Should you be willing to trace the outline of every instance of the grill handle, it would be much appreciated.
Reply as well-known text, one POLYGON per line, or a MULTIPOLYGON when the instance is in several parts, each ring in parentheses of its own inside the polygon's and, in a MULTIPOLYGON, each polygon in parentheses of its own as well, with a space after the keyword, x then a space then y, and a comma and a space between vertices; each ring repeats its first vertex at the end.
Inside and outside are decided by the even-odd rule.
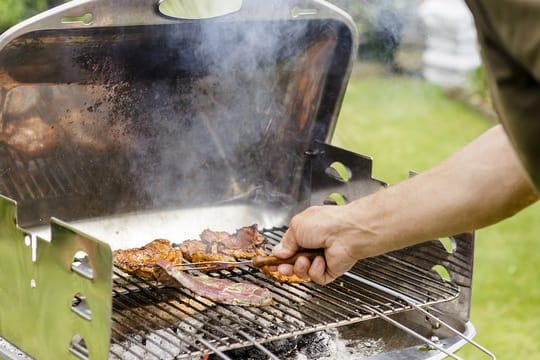
POLYGON ((299 257, 304 256, 308 258, 312 261, 318 256, 324 257, 324 249, 302 249, 293 256, 289 258, 285 259, 279 258, 273 255, 267 256, 257 256, 252 259, 253 266, 258 268, 264 266, 273 266, 283 264, 294 264, 299 257))

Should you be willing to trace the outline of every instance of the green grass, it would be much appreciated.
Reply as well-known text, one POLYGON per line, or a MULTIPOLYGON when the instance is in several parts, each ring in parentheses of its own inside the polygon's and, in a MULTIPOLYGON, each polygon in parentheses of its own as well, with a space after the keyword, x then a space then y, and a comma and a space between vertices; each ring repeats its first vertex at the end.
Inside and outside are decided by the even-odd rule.
MULTIPOLYGON (((370 156, 374 159, 374 177, 393 184, 406 178, 409 170, 421 172, 438 163, 494 124, 462 104, 448 98, 441 90, 418 79, 385 76, 371 77, 364 76, 352 79, 349 85, 334 136, 332 144, 370 156)), ((479 333, 474 339, 495 353, 499 359, 527 359, 540 358, 540 252, 540 202, 513 217, 493 226, 477 231, 475 257, 471 319, 479 333)), ((488 358, 468 344, 458 354, 465 359, 484 359, 488 358)))

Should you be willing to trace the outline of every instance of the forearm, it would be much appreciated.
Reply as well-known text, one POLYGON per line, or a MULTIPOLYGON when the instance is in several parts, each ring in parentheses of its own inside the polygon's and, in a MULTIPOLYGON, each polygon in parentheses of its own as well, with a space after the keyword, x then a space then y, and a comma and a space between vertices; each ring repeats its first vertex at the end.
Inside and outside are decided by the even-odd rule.
POLYGON ((308 277, 320 284, 326 284, 350 269, 357 260, 377 255, 425 241, 481 228, 510 216, 538 199, 534 190, 502 129, 498 126, 488 131, 462 150, 432 169, 396 185, 359 199, 345 206, 313 206, 292 218, 288 231, 284 235, 280 244, 274 248, 274 255, 283 258, 291 257, 299 248, 324 248, 325 258, 316 258, 312 263, 306 258, 300 257, 294 265, 280 265, 279 271, 287 275, 294 273, 301 277, 308 277))
POLYGON ((355 257, 362 258, 375 255, 431 239, 460 233, 487 226, 510 216, 538 199, 536 194, 518 160, 501 127, 497 126, 489 130, 462 150, 432 169, 413 178, 354 202, 345 207, 350 227, 358 226, 362 234, 353 246, 352 251, 355 257))

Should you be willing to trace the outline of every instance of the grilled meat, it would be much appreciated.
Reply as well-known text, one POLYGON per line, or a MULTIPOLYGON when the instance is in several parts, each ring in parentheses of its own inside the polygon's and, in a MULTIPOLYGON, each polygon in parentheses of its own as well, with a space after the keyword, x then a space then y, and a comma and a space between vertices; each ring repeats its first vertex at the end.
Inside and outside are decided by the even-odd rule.
POLYGON ((211 242, 219 242, 223 244, 228 248, 233 249, 246 249, 260 245, 265 241, 265 237, 258 232, 258 229, 256 224, 249 226, 240 228, 232 235, 226 232, 220 232, 212 231, 207 229, 202 232, 200 236, 202 241, 211 242))
MULTIPOLYGON (((214 231, 207 229, 200 234, 200 240, 188 240, 183 242, 181 248, 184 258, 192 262, 213 261, 217 261, 234 262, 240 259, 250 259, 265 253, 264 248, 265 237, 258 232, 257 225, 239 228, 233 235, 226 232, 220 231, 214 231)), ((259 268, 264 274, 273 279, 280 282, 291 283, 298 283, 309 282, 311 279, 304 279, 295 275, 289 276, 283 275, 276 271, 271 271, 268 266, 263 266, 259 268)))
POLYGON ((221 243, 225 246, 227 246, 230 238, 231 236, 229 233, 221 231, 214 231, 207 229, 205 229, 200 235, 201 240, 204 242, 210 243, 214 242, 221 243))
MULTIPOLYGON (((179 286, 184 287, 203 297, 207 298, 215 302, 241 306, 264 306, 272 304, 272 297, 270 291, 264 288, 249 283, 235 282, 227 279, 205 276, 192 276, 187 273, 180 270, 173 264, 164 260, 160 260, 156 263, 165 271, 167 275, 173 278, 177 281, 179 286)), ((164 277, 159 275, 160 278, 164 277)))
POLYGON ((160 260, 164 260, 175 265, 181 265, 183 256, 179 248, 173 248, 169 240, 161 239, 157 239, 141 247, 137 248, 121 250, 115 250, 113 253, 113 261, 115 265, 127 273, 139 276, 146 279, 152 280, 156 279, 156 263, 160 260))
MULTIPOLYGON (((222 244, 224 244, 225 248, 223 252, 236 258, 253 258, 254 256, 263 255, 264 253, 263 245, 266 238, 258 232, 257 226, 256 224, 238 229, 232 236, 230 234, 227 238, 223 237, 220 239, 222 244)), ((205 233, 201 234, 201 239, 205 238, 205 233)))
POLYGON ((294 274, 289 276, 281 274, 280 272, 276 271, 271 271, 269 267, 270 266, 263 266, 259 268, 263 273, 269 277, 274 279, 279 282, 286 283, 302 283, 309 282, 312 280, 310 279, 301 278, 294 274))
POLYGON ((200 240, 189 240, 184 242, 181 247, 184 257, 191 262, 210 261, 236 261, 236 259, 249 259, 264 254, 264 245, 265 237, 258 232, 257 225, 239 228, 233 235, 226 232, 218 231, 214 231, 207 229, 200 234, 200 240))
POLYGON ((188 240, 183 242, 180 248, 183 255, 186 259, 192 262, 211 261, 222 261, 233 262, 237 260, 233 257, 228 255, 223 252, 225 246, 220 243, 216 242, 205 242, 197 240, 188 240))

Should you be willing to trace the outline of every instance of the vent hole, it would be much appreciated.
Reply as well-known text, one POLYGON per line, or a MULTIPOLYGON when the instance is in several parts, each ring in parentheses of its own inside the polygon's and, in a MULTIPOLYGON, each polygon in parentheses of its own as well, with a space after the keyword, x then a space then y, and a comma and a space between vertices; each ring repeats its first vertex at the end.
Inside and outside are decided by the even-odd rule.
POLYGON ((72 311, 76 313, 78 315, 87 320, 91 320, 91 311, 88 305, 88 303, 86 297, 80 293, 78 293, 73 297, 72 302, 72 308, 71 306, 72 311))
POLYGON ((449 270, 444 266, 442 265, 434 265, 431 270, 438 274, 443 281, 451 282, 452 280, 449 270))
POLYGON ((85 342, 84 338, 79 334, 75 334, 72 338, 70 342, 70 352, 74 355, 80 359, 87 360, 88 358, 88 349, 85 342))
POLYGON ((80 24, 89 25, 93 22, 94 17, 92 13, 86 13, 86 14, 79 16, 70 16, 62 17, 61 22, 63 24, 80 24))
POLYGON ((342 194, 338 193, 332 193, 324 200, 324 204, 327 205, 346 205, 348 202, 347 198, 342 194))
POLYGON ((80 275, 89 279, 93 279, 93 270, 90 264, 87 252, 81 251, 77 251, 74 256, 71 267, 72 270, 80 275))
POLYGON ((344 183, 348 182, 351 178, 352 177, 352 173, 350 169, 342 163, 340 162, 333 162, 327 169, 326 167, 325 173, 330 177, 334 179, 343 183, 344 183))
POLYGON ((455 253, 457 249, 457 247, 456 240, 453 238, 443 238, 438 240, 440 241, 440 242, 444 248, 448 253, 455 253))

